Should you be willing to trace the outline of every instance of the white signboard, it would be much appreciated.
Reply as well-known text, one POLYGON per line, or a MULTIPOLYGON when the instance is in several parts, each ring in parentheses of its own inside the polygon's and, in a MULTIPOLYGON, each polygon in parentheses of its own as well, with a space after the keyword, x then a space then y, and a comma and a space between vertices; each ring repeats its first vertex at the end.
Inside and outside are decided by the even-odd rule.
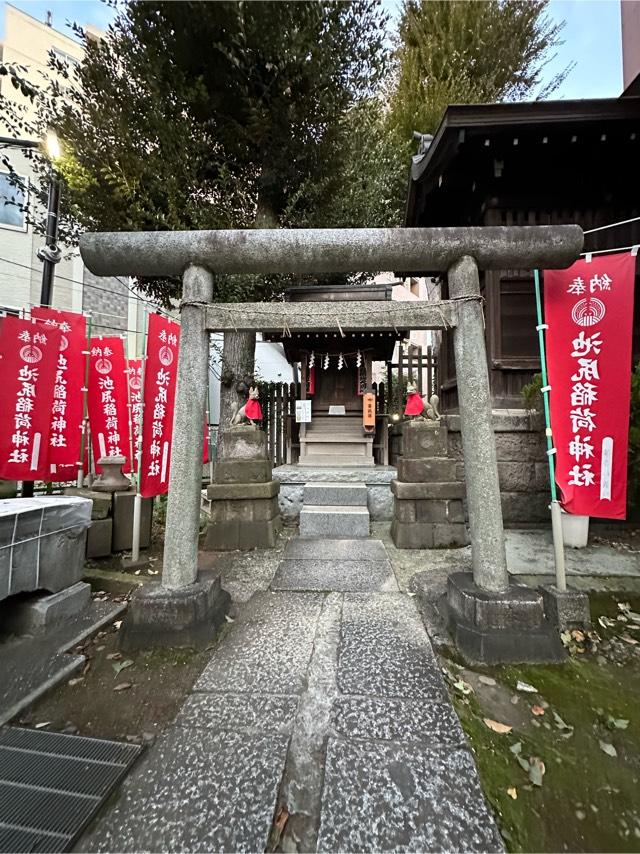
POLYGON ((295 411, 296 423, 311 423, 311 400, 296 400, 295 405, 295 411))
POLYGON ((328 415, 345 415, 345 405, 330 405, 328 415))

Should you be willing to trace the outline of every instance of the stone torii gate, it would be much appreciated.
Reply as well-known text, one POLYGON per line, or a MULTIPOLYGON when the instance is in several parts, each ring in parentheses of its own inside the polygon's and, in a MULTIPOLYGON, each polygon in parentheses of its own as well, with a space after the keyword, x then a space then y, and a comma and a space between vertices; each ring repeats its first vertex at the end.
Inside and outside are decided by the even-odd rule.
POLYGON ((473 575, 448 592, 455 626, 481 634, 486 630, 532 629, 541 608, 510 591, 506 560, 478 269, 565 268, 578 258, 583 244, 582 229, 574 225, 472 228, 240 230, 84 234, 80 242, 81 257, 94 275, 182 276, 181 333, 162 581, 138 591, 131 604, 126 635, 130 645, 191 643, 210 638, 212 624, 227 604, 218 580, 198 573, 197 560, 203 431, 210 331, 354 330, 372 328, 453 329, 472 554, 473 575), (448 275, 450 299, 436 303, 307 303, 259 303, 237 304, 213 303, 213 273, 314 273, 395 270, 411 273, 439 271, 448 275))

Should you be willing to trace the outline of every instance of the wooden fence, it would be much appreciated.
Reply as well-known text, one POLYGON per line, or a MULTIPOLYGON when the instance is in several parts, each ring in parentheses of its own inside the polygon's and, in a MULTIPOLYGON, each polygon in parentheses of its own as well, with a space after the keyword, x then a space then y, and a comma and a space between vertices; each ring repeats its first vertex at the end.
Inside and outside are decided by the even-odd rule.
MULTIPOLYGON (((297 462, 299 450, 299 426, 295 420, 295 401, 301 398, 301 383, 271 383, 260 384, 260 402, 263 414, 263 427, 267 436, 267 447, 268 455, 274 466, 297 462)), ((372 383, 372 389, 376 396, 377 427, 374 442, 374 450, 383 446, 382 436, 377 435, 383 430, 383 420, 386 428, 387 398, 385 383, 372 383)))

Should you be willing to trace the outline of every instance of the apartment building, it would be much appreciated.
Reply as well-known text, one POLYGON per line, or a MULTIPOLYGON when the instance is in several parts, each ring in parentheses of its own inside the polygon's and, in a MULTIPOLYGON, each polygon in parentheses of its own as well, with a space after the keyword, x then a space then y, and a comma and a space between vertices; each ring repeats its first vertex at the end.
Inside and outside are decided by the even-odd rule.
MULTIPOLYGON (((52 300, 53 306, 60 309, 91 312, 93 333, 107 335, 127 333, 130 357, 139 352, 142 346, 143 304, 131 291, 128 280, 93 276, 84 266, 77 249, 62 246, 62 259, 56 266, 52 300)), ((11 201, 29 205, 32 218, 45 220, 46 212, 29 191, 25 194, 10 183, 7 168, 0 162, 0 310, 15 312, 40 303, 42 264, 37 254, 45 239, 29 225, 24 212, 11 201)), ((28 79, 38 84, 48 72, 47 65, 51 50, 59 60, 71 65, 82 62, 84 45, 56 29, 49 13, 47 21, 41 21, 8 4, 4 7, 5 16, 4 39, 0 46, 0 60, 5 64, 25 67, 28 79)), ((41 140, 16 136, 3 122, 0 115, 0 153, 8 158, 15 171, 33 184, 33 173, 26 153, 29 147, 41 140)), ((22 103, 32 116, 33 106, 12 84, 7 75, 0 78, 0 92, 3 97, 22 103)), ((90 26, 85 28, 90 36, 100 38, 100 32, 90 26)))

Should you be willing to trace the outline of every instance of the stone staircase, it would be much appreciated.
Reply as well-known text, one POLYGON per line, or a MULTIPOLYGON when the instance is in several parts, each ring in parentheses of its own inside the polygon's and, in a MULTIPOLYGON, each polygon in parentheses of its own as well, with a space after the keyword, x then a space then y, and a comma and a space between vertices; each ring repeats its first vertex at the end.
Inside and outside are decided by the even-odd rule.
POLYGON ((373 436, 363 434, 361 415, 332 416, 317 414, 306 427, 305 435, 300 437, 300 453, 299 466, 317 466, 346 467, 373 466, 373 436))
MULTIPOLYGON (((351 539, 369 537, 370 516, 367 506, 367 489, 364 483, 345 483, 317 482, 305 484, 303 495, 303 505, 300 515, 300 536, 307 538, 351 539)), ((317 556, 322 559, 322 553, 317 556)))

